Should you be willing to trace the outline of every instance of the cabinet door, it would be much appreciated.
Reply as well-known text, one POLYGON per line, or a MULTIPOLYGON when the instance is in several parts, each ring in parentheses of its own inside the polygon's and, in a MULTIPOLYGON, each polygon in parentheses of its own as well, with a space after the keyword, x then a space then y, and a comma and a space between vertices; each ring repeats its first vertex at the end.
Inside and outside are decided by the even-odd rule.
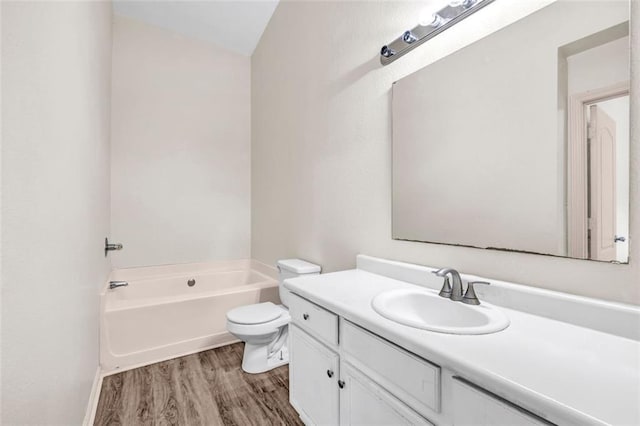
POLYGON ((339 421, 339 388, 338 384, 339 370, 338 355, 291 323, 290 328, 290 364, 289 368, 290 386, 290 401, 292 405, 298 412, 303 421, 308 425, 337 425, 339 421))
POLYGON ((458 378, 453 379, 453 414, 455 426, 539 426, 551 424, 529 412, 497 397, 475 385, 458 378))
POLYGON ((360 425, 364 426, 385 425, 432 425, 428 421, 403 404, 369 379, 362 373, 346 362, 341 362, 340 367, 341 379, 344 383, 340 393, 340 425, 360 425))

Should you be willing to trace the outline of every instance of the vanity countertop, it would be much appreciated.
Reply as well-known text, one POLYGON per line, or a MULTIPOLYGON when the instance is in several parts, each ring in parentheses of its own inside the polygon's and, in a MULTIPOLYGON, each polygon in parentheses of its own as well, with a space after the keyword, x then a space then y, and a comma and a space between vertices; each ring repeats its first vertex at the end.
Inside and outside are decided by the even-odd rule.
POLYGON ((484 335, 450 335, 418 329, 396 323, 381 316, 371 308, 371 300, 382 291, 401 288, 415 288, 416 285, 357 269, 286 280, 284 285, 295 293, 382 337, 491 391, 557 424, 640 425, 640 342, 587 328, 499 306, 511 320, 510 327, 500 332, 484 335))

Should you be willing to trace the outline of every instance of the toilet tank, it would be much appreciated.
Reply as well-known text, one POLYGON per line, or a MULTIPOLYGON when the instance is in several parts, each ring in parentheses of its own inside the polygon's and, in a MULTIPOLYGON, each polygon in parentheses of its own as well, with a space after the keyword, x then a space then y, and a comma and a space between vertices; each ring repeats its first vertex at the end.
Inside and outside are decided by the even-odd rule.
POLYGON ((285 289, 283 284, 285 279, 302 276, 317 275, 321 272, 321 266, 299 259, 286 259, 277 261, 277 266, 279 273, 279 293, 282 304, 287 307, 289 306, 289 290, 285 289))

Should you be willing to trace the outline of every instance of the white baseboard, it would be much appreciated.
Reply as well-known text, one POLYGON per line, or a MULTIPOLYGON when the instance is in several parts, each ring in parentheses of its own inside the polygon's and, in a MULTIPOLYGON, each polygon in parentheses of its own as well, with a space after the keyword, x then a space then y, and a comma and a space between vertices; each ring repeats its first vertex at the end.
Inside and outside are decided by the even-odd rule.
POLYGON ((98 365, 94 379, 88 403, 83 424, 83 426, 92 426, 94 422, 102 383, 103 376, 100 368, 98 365))

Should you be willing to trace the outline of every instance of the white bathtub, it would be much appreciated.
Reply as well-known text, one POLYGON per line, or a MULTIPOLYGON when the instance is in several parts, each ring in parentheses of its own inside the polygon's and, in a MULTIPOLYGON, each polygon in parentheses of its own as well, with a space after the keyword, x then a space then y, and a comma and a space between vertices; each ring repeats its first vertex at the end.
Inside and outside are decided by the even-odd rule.
POLYGON ((103 372, 126 369, 228 344, 237 340, 226 331, 226 311, 239 306, 268 301, 279 303, 277 274, 275 269, 251 260, 231 261, 125 269, 113 271, 101 294, 100 349, 100 361, 103 372), (112 280, 126 280, 130 285, 110 290, 107 283, 112 280), (194 286, 187 285, 190 279, 196 280, 194 286))

